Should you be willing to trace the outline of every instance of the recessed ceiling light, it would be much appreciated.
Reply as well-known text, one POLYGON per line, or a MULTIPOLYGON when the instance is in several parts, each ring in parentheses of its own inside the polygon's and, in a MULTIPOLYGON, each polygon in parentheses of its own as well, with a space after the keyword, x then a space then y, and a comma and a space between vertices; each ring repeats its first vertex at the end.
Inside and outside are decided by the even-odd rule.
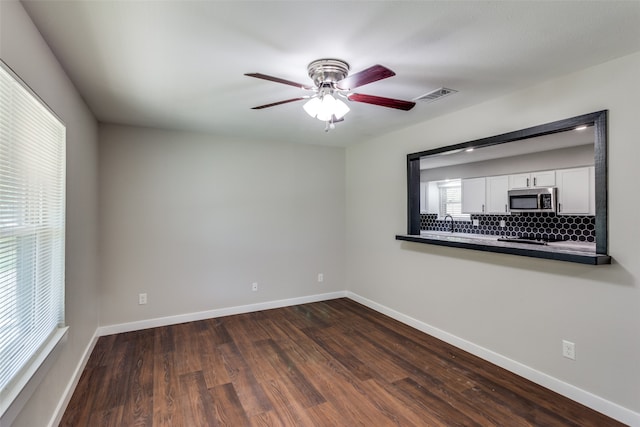
POLYGON ((470 152, 474 151, 474 148, 469 148, 464 151, 469 152, 470 152))
POLYGON ((574 129, 578 131, 585 130, 587 127, 587 125, 581 125, 583 126, 579 126, 574 129))

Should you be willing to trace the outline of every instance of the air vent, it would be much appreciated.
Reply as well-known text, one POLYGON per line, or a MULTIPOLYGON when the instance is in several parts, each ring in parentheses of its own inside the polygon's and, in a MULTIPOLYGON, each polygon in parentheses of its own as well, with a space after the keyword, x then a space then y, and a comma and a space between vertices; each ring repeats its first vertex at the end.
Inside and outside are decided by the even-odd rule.
POLYGON ((433 91, 418 97, 414 99, 414 101, 431 102, 449 95, 457 92, 457 90, 442 87, 433 91))

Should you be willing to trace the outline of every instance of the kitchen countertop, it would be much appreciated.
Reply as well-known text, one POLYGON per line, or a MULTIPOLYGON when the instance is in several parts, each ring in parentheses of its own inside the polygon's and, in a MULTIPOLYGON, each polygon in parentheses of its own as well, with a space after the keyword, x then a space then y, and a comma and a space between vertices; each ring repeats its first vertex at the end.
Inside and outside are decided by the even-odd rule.
POLYGON ((597 265, 602 264, 611 264, 611 256, 595 253, 596 243, 569 241, 550 242, 546 245, 539 245, 506 241, 497 241, 500 236, 463 233, 456 233, 437 231, 421 231, 421 235, 397 235, 395 239, 405 241, 478 250, 534 257, 597 265))

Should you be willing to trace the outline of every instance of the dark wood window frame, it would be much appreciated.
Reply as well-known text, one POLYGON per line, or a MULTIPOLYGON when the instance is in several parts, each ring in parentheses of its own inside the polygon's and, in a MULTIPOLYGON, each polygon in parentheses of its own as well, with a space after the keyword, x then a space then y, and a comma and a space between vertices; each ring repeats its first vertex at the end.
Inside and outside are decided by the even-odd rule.
POLYGON ((415 153, 407 154, 407 203, 408 225, 406 235, 397 235, 395 239, 422 243, 465 248, 493 252, 505 253, 589 264, 608 264, 612 261, 608 253, 608 201, 607 196, 608 180, 607 152, 608 140, 607 124, 608 120, 608 109, 498 135, 415 153), (572 130, 581 125, 593 126, 595 139, 594 143, 595 189, 595 220, 596 250, 594 255, 574 255, 529 249, 494 247, 490 245, 462 242, 424 239, 420 237, 420 161, 422 157, 455 150, 474 149, 572 130))

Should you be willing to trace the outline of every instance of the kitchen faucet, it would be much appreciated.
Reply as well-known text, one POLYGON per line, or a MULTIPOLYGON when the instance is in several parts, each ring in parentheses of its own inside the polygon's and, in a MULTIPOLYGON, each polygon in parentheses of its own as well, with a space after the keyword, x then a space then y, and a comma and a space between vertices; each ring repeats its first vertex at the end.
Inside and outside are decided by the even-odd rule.
POLYGON ((449 230, 452 234, 454 231, 454 221, 453 217, 449 214, 448 214, 444 216, 445 225, 448 217, 449 219, 450 217, 451 221, 450 230, 449 230))

